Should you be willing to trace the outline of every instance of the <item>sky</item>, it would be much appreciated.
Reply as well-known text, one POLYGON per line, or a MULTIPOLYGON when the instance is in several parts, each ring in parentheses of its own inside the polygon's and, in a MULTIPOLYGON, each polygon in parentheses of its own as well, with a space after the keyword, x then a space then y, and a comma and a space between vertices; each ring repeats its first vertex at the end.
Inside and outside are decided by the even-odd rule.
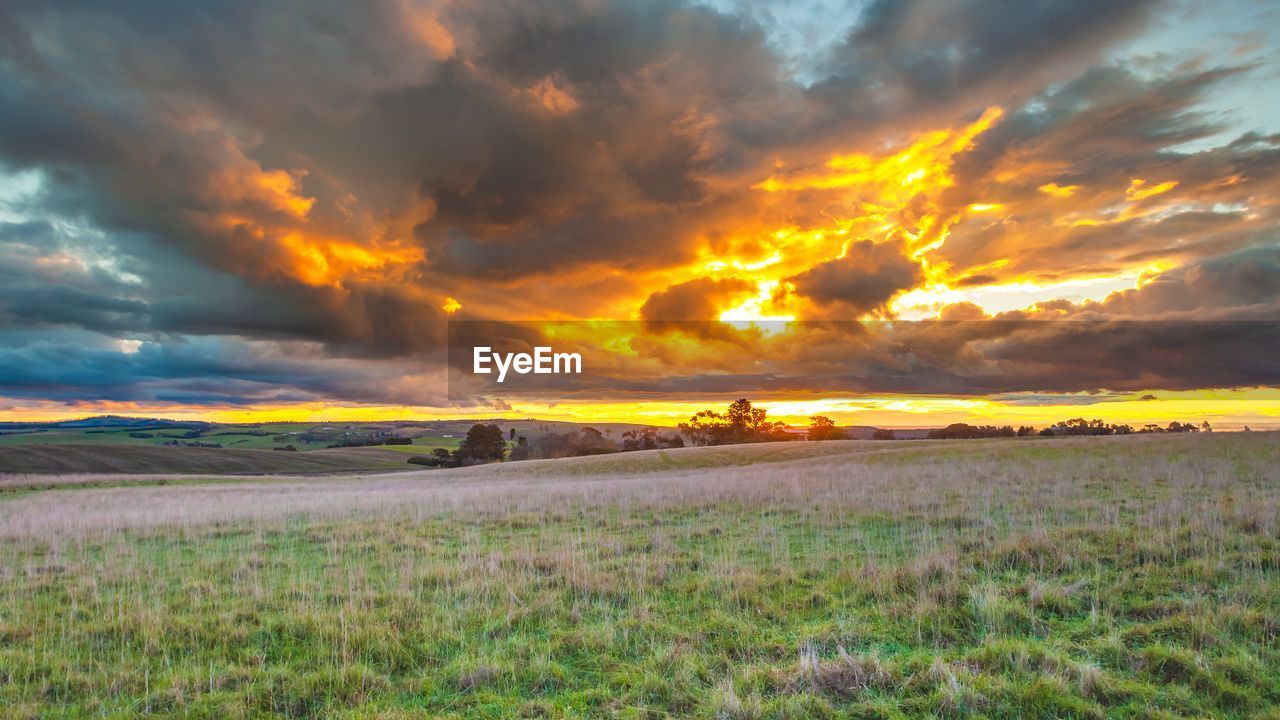
POLYGON ((293 0, 114 4, 15 0, 0 5, 0 420, 41 420, 107 413, 232 421, 519 417, 674 424, 695 411, 746 395, 792 423, 818 412, 847 423, 912 428, 967 421, 1042 425, 1079 415, 1129 423, 1211 420, 1216 427, 1280 427, 1280 7, 1260 1, 956 0, 634 2, 494 0, 352 3, 293 0), (448 356, 450 324, 485 328, 500 340, 541 340, 583 351, 590 372, 549 385, 498 387, 458 375, 448 356))

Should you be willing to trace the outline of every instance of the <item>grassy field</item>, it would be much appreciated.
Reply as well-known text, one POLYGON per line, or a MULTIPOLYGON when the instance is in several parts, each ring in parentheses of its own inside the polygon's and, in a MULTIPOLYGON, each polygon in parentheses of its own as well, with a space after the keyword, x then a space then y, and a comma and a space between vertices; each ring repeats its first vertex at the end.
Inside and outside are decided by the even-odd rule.
POLYGON ((9 495, 0 505, 0 711, 10 717, 498 717, 749 718, 899 717, 1080 718, 1280 718, 1280 435, 1255 433, 998 441, 801 443, 665 451, 388 475, 115 485, 9 495))

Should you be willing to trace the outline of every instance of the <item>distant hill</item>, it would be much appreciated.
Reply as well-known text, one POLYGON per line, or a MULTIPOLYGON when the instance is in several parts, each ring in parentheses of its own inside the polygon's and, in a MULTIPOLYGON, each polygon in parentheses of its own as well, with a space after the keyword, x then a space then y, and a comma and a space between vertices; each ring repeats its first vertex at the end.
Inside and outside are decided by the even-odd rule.
POLYGON ((212 427, 214 423, 199 421, 178 421, 156 418, 140 418, 111 415, 102 415, 78 419, 46 422, 0 422, 0 430, 35 429, 54 429, 117 428, 158 427, 191 428, 201 428, 212 427))
POLYGON ((147 474, 301 474, 343 472, 366 470, 406 470, 414 467, 406 464, 404 453, 378 448, 350 448, 301 452, 134 445, 49 445, 32 444, 0 446, 0 473, 28 474, 75 474, 98 473, 147 474))
MULTIPOLYGON (((906 429, 892 429, 895 435, 895 439, 907 440, 912 439, 926 439, 931 428, 908 428, 906 429)), ((874 432, 879 428, 871 426, 848 426, 844 428, 848 433, 851 439, 872 439, 874 432)))
MULTIPOLYGON (((391 437, 410 438, 413 445, 397 447, 403 452, 429 453, 435 447, 454 448, 474 423, 497 424, 507 436, 511 432, 532 439, 547 433, 566 434, 588 427, 597 429, 615 442, 621 442, 623 433, 649 426, 641 423, 581 422, 557 420, 486 418, 349 422, 301 422, 219 423, 146 417, 140 418, 103 415, 86 418, 48 422, 0 422, 0 446, 57 445, 195 446, 204 445, 208 449, 268 450, 274 447, 291 446, 302 452, 310 452, 337 445, 356 445, 359 440, 391 437)), ((928 428, 895 429, 895 439, 924 439, 929 432, 928 428)), ((873 439, 874 426, 845 426, 851 439, 873 439)), ((803 426, 791 429, 794 435, 804 435, 803 426)))

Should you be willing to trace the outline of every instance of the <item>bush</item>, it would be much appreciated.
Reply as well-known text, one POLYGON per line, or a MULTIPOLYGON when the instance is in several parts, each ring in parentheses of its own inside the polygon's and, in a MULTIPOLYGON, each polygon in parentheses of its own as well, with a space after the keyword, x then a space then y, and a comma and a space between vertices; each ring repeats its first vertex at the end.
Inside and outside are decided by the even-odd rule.
POLYGON ((391 437, 386 439, 385 445, 391 445, 404 446, 413 444, 412 438, 404 437, 391 437))
POLYGON ((834 422, 828 417, 820 415, 815 415, 810 418, 811 424, 807 434, 807 439, 811 441, 818 441, 848 439, 848 433, 844 430, 836 426, 834 422))

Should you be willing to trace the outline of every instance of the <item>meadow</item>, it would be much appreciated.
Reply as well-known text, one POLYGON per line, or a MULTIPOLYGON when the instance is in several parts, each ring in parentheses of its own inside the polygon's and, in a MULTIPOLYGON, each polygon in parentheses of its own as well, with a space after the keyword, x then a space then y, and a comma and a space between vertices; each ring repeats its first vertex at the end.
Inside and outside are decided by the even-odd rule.
POLYGON ((202 717, 1039 718, 1278 718, 1280 709, 1280 434, 1217 434, 1011 440, 791 443, 684 449, 394 474, 259 478, 111 476, 0 494, 0 710, 6 717, 202 717))

